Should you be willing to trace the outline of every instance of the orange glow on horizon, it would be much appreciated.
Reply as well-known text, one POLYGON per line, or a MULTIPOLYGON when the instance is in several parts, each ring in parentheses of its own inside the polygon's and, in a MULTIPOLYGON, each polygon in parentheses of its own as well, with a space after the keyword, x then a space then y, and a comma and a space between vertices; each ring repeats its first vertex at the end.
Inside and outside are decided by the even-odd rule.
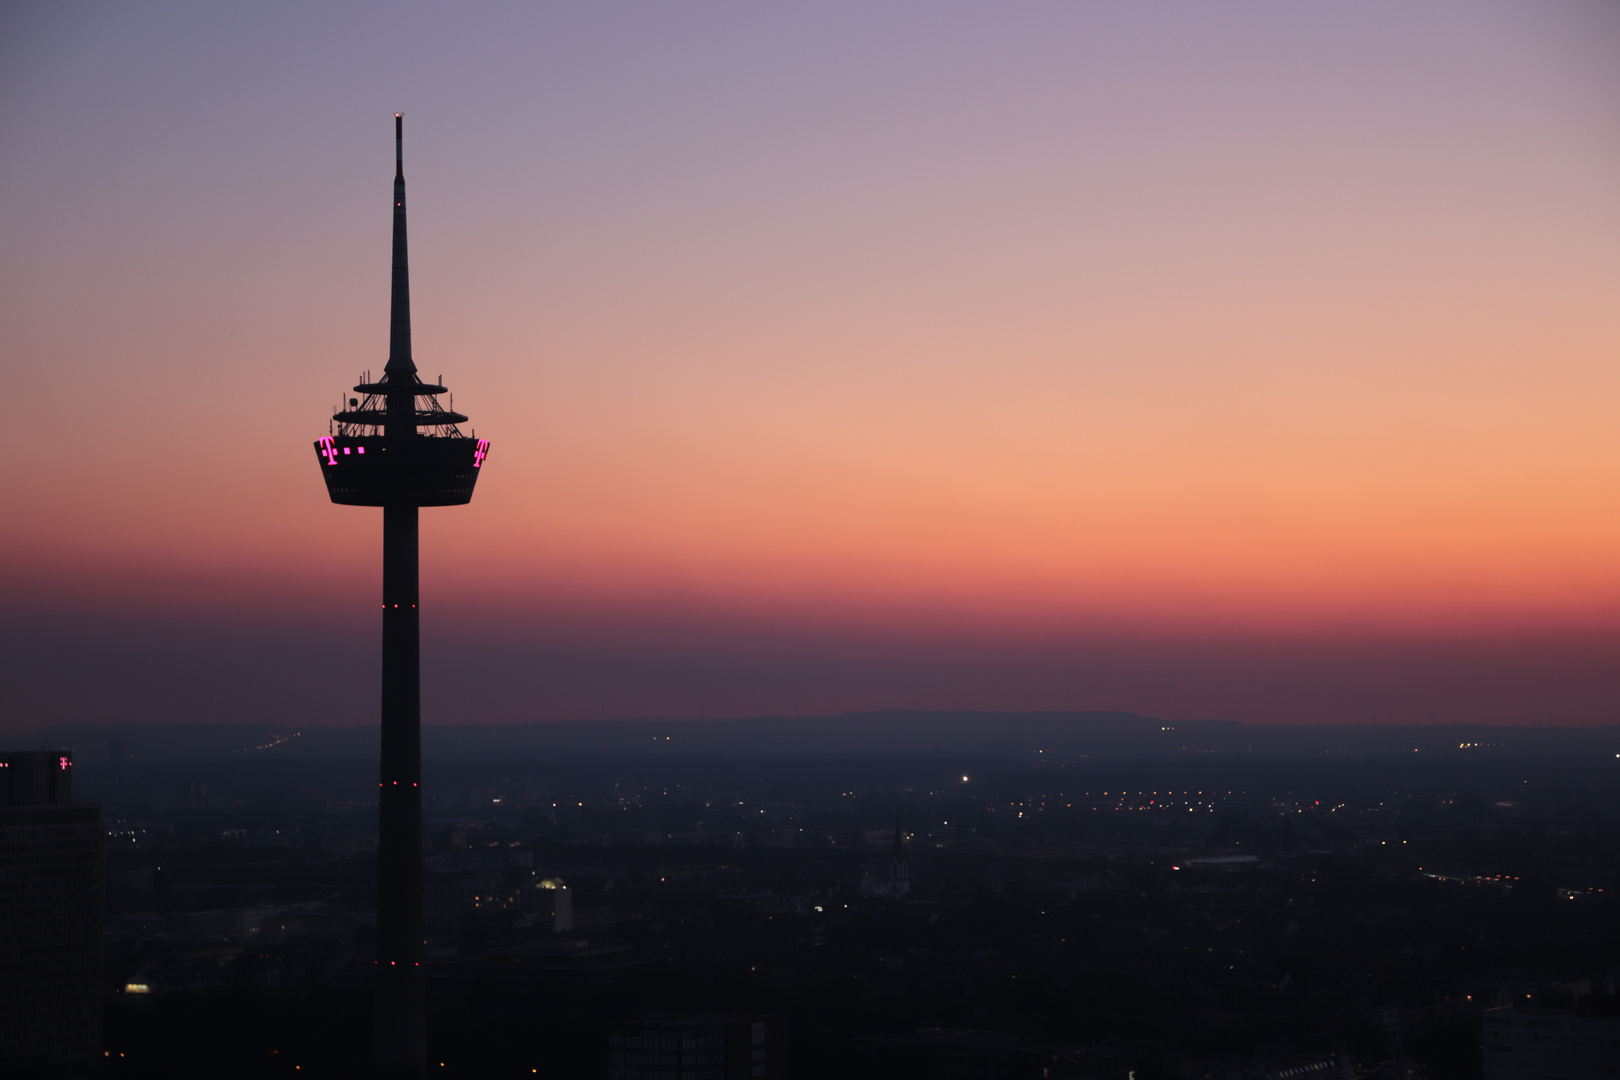
MULTIPOLYGON (((489 630, 513 652, 565 654, 570 636, 659 642, 694 668, 683 634, 712 631, 716 670, 751 638, 883 641, 897 649, 1062 648, 1076 642, 1585 641, 1600 654, 1620 630, 1620 142, 1620 16, 1489 4, 1470 19, 1442 7, 1385 16, 1331 6, 1264 18, 1191 4, 1168 20, 1129 8, 1048 6, 1009 21, 972 8, 942 10, 925 26, 851 10, 651 13, 631 26, 597 11, 505 10, 478 28, 429 10, 380 30, 349 12, 315 35, 288 9, 243 10, 170 33, 113 8, 40 34, 1 116, 7 250, 0 281, 8 395, 25 405, 0 428, 0 594, 15 611, 75 626, 152 616, 196 626, 359 626, 379 585, 379 514, 327 503, 312 446, 337 399, 386 352, 394 104, 410 107, 412 346, 421 372, 443 375, 493 453, 470 507, 423 511, 422 564, 428 627, 489 630), (278 110, 246 137, 241 110, 266 99, 278 110), (246 40, 271 51, 220 73, 246 40)), ((1126 685, 1051 676, 1036 701, 1202 709, 1198 690, 1175 691, 1175 659, 1126 685)), ((903 705, 934 686, 866 674, 871 699, 903 705)), ((1593 666, 1580 693, 1589 719, 1620 695, 1593 666)), ((599 676, 604 695, 638 676, 617 659, 599 676)))

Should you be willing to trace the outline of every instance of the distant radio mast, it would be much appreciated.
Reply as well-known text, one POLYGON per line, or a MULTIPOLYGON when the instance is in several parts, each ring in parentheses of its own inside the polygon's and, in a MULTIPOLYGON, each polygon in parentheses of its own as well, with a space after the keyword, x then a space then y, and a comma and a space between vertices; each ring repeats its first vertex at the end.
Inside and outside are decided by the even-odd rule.
POLYGON ((418 507, 468 504, 489 450, 489 441, 464 437, 457 426, 469 418, 442 408, 437 399, 447 388, 421 382, 412 358, 401 115, 396 114, 396 175, 394 181, 392 294, 389 356, 380 380, 363 376, 346 405, 333 414, 331 433, 314 444, 330 498, 335 504, 383 507, 383 632, 374 1059, 386 1069, 420 1075, 425 1067, 424 933, 421 794, 418 507))

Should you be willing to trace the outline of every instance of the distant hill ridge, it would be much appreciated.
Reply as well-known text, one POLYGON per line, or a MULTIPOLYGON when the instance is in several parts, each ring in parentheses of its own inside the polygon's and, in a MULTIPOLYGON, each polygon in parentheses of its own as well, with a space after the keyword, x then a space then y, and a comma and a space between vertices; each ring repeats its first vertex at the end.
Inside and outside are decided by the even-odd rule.
MULTIPOLYGON (((625 719, 493 725, 426 726, 423 730, 423 755, 442 761, 576 757, 817 757, 979 758, 1056 764, 1188 757, 1211 754, 1318 755, 1456 755, 1615 756, 1620 753, 1620 724, 1595 727, 1448 725, 1398 727, 1389 725, 1265 726, 1213 720, 1170 721, 1120 712, 1002 712, 890 710, 829 716, 728 718, 625 719)), ((376 758, 377 727, 302 726, 282 724, 158 724, 49 725, 28 733, 0 736, 0 749, 73 748, 83 757, 158 762, 245 760, 317 761, 376 758)))

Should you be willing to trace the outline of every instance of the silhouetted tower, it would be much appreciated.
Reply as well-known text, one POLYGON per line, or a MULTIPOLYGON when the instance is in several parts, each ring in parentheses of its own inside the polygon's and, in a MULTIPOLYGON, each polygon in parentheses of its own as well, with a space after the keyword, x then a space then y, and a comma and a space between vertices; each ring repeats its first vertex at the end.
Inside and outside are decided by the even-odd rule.
POLYGON ((463 436, 457 426, 468 418, 439 406, 445 386, 422 383, 412 357, 401 117, 396 114, 396 174, 394 184, 392 294, 389 356, 380 381, 364 376, 346 406, 334 412, 331 432, 315 444, 330 497, 337 504, 383 507, 383 641, 378 866, 377 966, 374 1058, 392 1071, 421 1074, 425 1065, 424 936, 420 743, 420 678, 418 584, 418 507, 467 504, 490 444, 463 436))

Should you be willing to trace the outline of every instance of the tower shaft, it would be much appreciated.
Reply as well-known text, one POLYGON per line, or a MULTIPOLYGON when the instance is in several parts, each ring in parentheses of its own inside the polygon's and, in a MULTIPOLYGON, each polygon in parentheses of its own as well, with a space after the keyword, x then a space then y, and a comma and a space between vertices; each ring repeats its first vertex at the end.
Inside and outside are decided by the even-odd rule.
POLYGON ((415 504, 390 503, 384 507, 383 578, 383 643, 376 954, 378 975, 374 1032, 374 1058, 378 1064, 421 1073, 425 1065, 425 981, 422 967, 424 934, 420 722, 420 678, 418 509, 415 504))

